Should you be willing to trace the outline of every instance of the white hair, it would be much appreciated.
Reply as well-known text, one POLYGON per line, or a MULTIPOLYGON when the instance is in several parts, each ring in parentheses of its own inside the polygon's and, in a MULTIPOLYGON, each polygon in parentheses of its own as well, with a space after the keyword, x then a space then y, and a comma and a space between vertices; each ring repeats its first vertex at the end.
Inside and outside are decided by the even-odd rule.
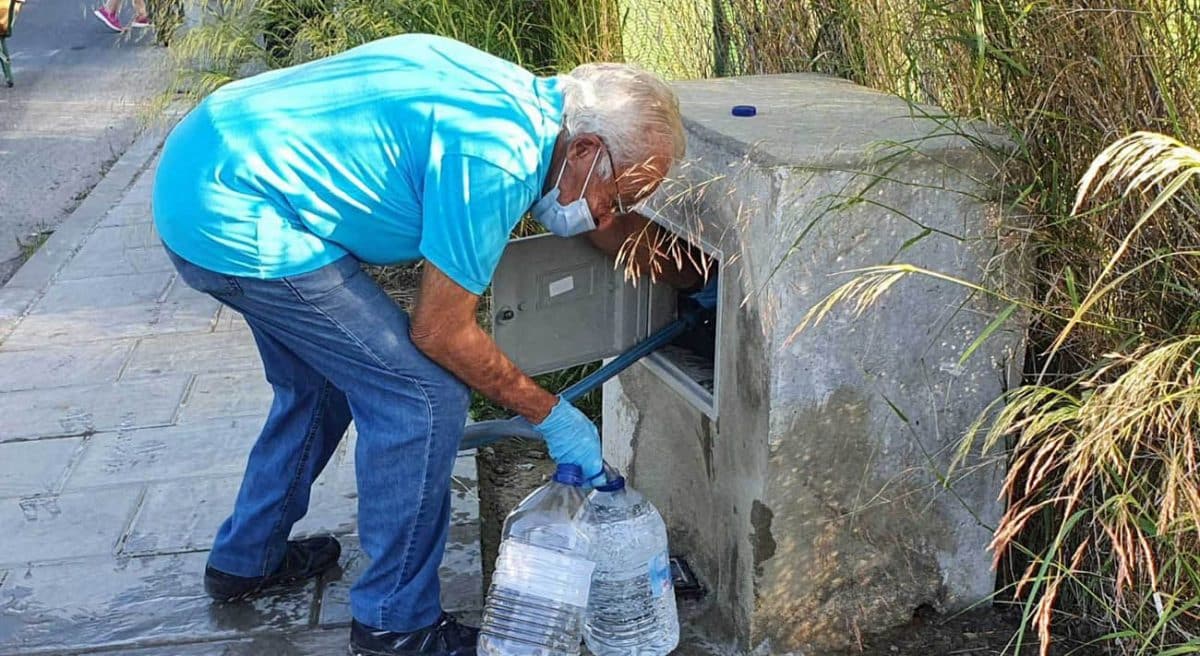
MULTIPOLYGON (((569 137, 584 133, 594 133, 603 139, 616 165, 624 167, 647 161, 652 156, 661 155, 665 145, 676 162, 685 155, 686 141, 676 94, 665 82, 653 74, 633 65, 610 63, 594 63, 579 66, 559 78, 563 81, 564 103, 563 125, 569 137)), ((611 175, 606 157, 600 157, 597 168, 604 175, 611 175)))

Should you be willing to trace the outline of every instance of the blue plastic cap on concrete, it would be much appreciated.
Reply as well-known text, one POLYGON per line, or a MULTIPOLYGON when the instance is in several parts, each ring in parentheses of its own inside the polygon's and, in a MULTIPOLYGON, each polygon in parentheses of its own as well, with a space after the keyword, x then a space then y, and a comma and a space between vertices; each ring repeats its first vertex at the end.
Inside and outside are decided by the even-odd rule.
POLYGON ((553 480, 559 483, 574 486, 582 486, 584 479, 582 469, 578 464, 565 463, 557 465, 553 480))
POLYGON ((755 106, 751 105, 735 105, 732 109, 732 115, 740 117, 751 117, 757 115, 757 110, 755 106))

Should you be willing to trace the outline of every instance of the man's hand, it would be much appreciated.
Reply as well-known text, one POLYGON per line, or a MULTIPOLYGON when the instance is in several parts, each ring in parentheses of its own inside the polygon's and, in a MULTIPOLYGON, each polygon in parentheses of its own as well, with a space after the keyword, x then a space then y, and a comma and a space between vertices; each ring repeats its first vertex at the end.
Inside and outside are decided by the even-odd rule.
POLYGON ((539 386, 507 357, 475 320, 479 297, 460 286, 430 262, 425 261, 418 300, 411 322, 411 339, 422 352, 490 400, 514 411, 534 424, 543 423, 560 400, 539 386))
POLYGON ((576 464, 580 466, 586 480, 590 480, 604 473, 601 444, 597 428, 584 414, 564 399, 560 398, 547 418, 542 422, 534 426, 546 441, 550 455, 557 464, 576 464))

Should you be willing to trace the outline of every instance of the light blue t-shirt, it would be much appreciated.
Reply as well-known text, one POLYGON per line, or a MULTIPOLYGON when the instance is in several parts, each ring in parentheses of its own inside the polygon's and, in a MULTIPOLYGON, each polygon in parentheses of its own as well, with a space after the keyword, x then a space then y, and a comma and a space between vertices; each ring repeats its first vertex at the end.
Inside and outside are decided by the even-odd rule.
POLYGON ((194 264, 224 274, 260 278, 277 278, 312 271, 349 254, 372 264, 392 264, 425 258, 469 291, 480 294, 488 285, 513 226, 541 193, 562 119, 562 95, 556 78, 538 78, 520 67, 453 40, 429 35, 401 35, 369 43, 338 55, 231 83, 211 94, 176 126, 164 145, 155 180, 153 208, 158 233, 172 250, 194 264))

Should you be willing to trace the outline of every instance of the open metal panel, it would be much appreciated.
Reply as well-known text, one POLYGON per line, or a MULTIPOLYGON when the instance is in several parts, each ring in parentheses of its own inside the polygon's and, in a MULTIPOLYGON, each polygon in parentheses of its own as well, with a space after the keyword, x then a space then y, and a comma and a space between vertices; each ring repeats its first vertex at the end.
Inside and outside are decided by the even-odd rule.
POLYGON ((649 335, 649 284, 628 285, 611 258, 595 248, 585 237, 561 238, 549 234, 510 241, 493 277, 493 336, 499 346, 522 370, 531 375, 553 371, 614 356, 649 335))

